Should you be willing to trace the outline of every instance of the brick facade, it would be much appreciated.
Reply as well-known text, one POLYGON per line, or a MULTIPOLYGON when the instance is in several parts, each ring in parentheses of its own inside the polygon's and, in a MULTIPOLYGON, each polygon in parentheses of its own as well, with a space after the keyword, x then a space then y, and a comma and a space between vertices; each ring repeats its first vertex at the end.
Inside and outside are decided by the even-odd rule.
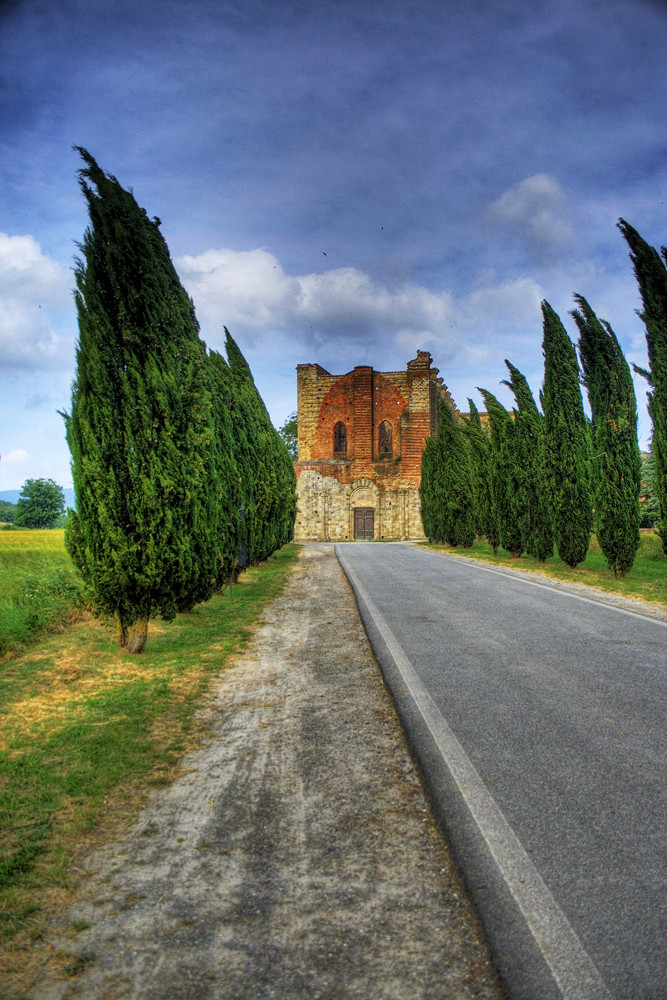
POLYGON ((298 365, 298 436, 296 541, 337 541, 357 538, 397 539, 423 538, 419 493, 422 453, 427 437, 437 435, 439 402, 441 398, 458 414, 453 401, 428 352, 419 352, 403 372, 380 373, 368 366, 358 366, 343 376, 333 376, 316 364, 298 365))

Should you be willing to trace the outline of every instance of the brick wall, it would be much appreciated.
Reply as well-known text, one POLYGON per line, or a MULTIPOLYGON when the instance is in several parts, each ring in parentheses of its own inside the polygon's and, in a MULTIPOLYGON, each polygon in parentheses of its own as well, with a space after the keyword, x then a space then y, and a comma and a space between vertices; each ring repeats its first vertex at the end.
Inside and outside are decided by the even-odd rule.
POLYGON ((438 402, 441 397, 458 413, 427 352, 419 352, 403 372, 380 373, 367 366, 359 366, 343 376, 333 376, 317 364, 298 365, 298 415, 297 514, 295 536, 297 540, 341 540, 354 537, 353 513, 356 506, 374 510, 375 538, 423 538, 418 489, 421 478, 421 458, 426 438, 437 434, 438 402), (347 449, 345 454, 334 453, 334 428, 340 421, 346 426, 347 449), (392 453, 379 454, 380 426, 384 420, 391 429, 392 453))

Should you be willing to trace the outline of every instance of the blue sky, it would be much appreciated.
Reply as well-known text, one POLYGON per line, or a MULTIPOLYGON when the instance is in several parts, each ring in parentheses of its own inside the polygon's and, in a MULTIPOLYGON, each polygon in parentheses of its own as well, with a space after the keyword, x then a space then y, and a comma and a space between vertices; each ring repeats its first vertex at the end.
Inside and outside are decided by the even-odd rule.
MULTIPOLYGON (((572 293, 581 293, 614 328, 630 361, 646 364, 644 328, 634 311, 641 306, 625 243, 615 225, 622 216, 656 247, 666 243, 667 6, 655 0, 412 0, 153 0, 107 3, 91 0, 3 0, 0 14, 0 490, 20 487, 27 477, 45 476, 70 486, 69 458, 58 410, 69 406, 77 329, 72 297, 74 257, 87 223, 72 144, 84 146, 161 222, 177 271, 193 299, 205 343, 220 348, 226 324, 246 355, 273 421, 279 426, 296 404, 296 364, 315 361, 336 374, 367 363, 379 370, 401 369, 418 349, 428 349, 461 409, 482 385, 510 404, 504 357, 520 367, 537 395, 543 379, 540 301, 547 298, 574 338, 572 293)), ((641 439, 649 437, 644 383, 637 377, 641 439)))

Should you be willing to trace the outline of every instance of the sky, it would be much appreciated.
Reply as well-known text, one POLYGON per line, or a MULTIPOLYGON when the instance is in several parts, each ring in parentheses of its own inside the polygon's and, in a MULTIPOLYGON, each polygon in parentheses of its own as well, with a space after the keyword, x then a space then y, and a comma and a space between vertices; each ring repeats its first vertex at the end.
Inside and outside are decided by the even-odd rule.
MULTIPOLYGON (((523 371, 536 397, 543 381, 541 300, 551 303, 574 341, 573 294, 581 294, 614 329, 629 361, 646 366, 645 330, 636 313, 641 304, 626 245, 615 224, 622 216, 655 248, 667 243, 667 72, 667 4, 659 0, 161 0, 0 0, 0 490, 20 488, 27 478, 52 478, 66 488, 72 481, 62 416, 70 404, 78 330, 72 291, 75 260, 88 220, 76 173, 82 164, 72 145, 85 147, 161 225, 181 282, 192 297, 205 343, 221 350, 226 325, 245 355, 275 426, 296 409, 296 364, 316 362, 335 375, 367 363, 379 371, 402 370, 418 349, 428 350, 461 411, 483 386, 511 406, 504 358, 523 371)), ((643 379, 635 377, 641 443, 650 437, 643 379)))

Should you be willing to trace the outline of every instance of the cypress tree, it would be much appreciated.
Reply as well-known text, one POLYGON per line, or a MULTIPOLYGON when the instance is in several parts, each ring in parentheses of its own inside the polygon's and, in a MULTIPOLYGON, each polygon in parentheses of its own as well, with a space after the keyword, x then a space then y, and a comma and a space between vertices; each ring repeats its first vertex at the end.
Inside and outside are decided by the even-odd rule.
POLYGON ((473 399, 468 399, 470 415, 464 419, 464 429, 468 442, 473 482, 473 494, 475 506, 475 524, 477 534, 484 536, 496 555, 499 544, 499 533, 497 507, 493 481, 491 441, 482 424, 481 417, 473 399))
POLYGON ((439 428, 435 443, 427 439, 422 464, 422 481, 420 487, 421 503, 427 507, 425 529, 432 540, 455 546, 471 547, 475 537, 475 522, 471 466, 466 439, 460 422, 456 421, 450 407, 441 401, 439 412, 439 428))
POLYGON ((431 542, 435 539, 441 540, 442 534, 438 519, 439 503, 442 493, 439 478, 438 450, 435 439, 427 438, 422 456, 420 490, 421 516, 425 534, 431 542))
POLYGON ((575 295, 579 308, 572 313, 580 333, 579 348, 584 382, 588 395, 592 416, 593 456, 593 479, 595 491, 595 522, 597 539, 610 567, 616 576, 623 576, 632 566, 639 544, 639 498, 641 487, 641 460, 637 436, 637 417, 636 400, 630 370, 613 330, 607 322, 600 321, 583 296, 575 295))
POLYGON ((500 545, 518 559, 523 551, 522 521, 526 505, 526 500, 522 483, 514 454, 515 427, 512 417, 492 393, 484 389, 478 388, 484 399, 491 427, 491 464, 497 511, 500 545))
POLYGON ((214 432, 213 445, 217 492, 212 531, 215 542, 215 590, 220 591, 239 574, 238 560, 242 544, 240 512, 242 505, 243 486, 236 458, 237 441, 232 420, 233 398, 229 368, 226 361, 218 352, 211 350, 208 357, 208 372, 213 405, 214 432))
POLYGON ((591 451, 590 430, 584 413, 579 381, 579 371, 575 349, 558 316, 545 300, 542 304, 544 324, 543 350, 545 361, 544 387, 542 397, 545 420, 545 474, 551 493, 555 541, 561 559, 573 569, 585 559, 590 541, 593 513, 591 477, 591 451))
POLYGON ((663 261, 658 253, 624 220, 619 220, 618 226, 628 244, 644 308, 639 314, 645 325, 649 364, 649 371, 634 366, 636 371, 648 380, 650 388, 648 395, 648 408, 653 426, 653 450, 655 465, 653 488, 660 506, 661 522, 660 532, 664 551, 667 555, 667 268, 667 248, 662 248, 663 261))
POLYGON ((273 425, 255 385, 249 366, 228 330, 225 329, 227 354, 232 401, 232 420, 234 431, 236 460, 242 483, 243 520, 241 524, 241 534, 248 560, 252 564, 260 562, 291 539, 296 513, 296 480, 293 463, 285 443, 273 425))
POLYGON ((77 147, 86 165, 78 173, 90 218, 75 271, 79 337, 70 415, 64 413, 78 510, 71 514, 66 534, 67 547, 100 608, 115 617, 120 641, 133 653, 145 647, 148 619, 159 613, 167 620, 211 595, 215 567, 210 527, 216 490, 212 456, 213 422, 204 346, 199 337, 193 305, 177 278, 156 218, 152 220, 115 178, 104 172, 86 150, 77 147))
POLYGON ((655 528, 660 519, 660 508, 653 489, 653 484, 655 472, 655 460, 652 445, 650 441, 648 452, 641 452, 642 472, 639 502, 640 520, 640 528, 655 528))
POLYGON ((522 373, 507 360, 504 361, 510 373, 510 380, 504 382, 514 393, 517 405, 514 414, 513 461, 516 479, 520 485, 517 498, 525 506, 518 511, 523 549, 542 563, 553 554, 553 527, 548 491, 544 490, 545 463, 544 420, 535 402, 527 382, 522 373))

